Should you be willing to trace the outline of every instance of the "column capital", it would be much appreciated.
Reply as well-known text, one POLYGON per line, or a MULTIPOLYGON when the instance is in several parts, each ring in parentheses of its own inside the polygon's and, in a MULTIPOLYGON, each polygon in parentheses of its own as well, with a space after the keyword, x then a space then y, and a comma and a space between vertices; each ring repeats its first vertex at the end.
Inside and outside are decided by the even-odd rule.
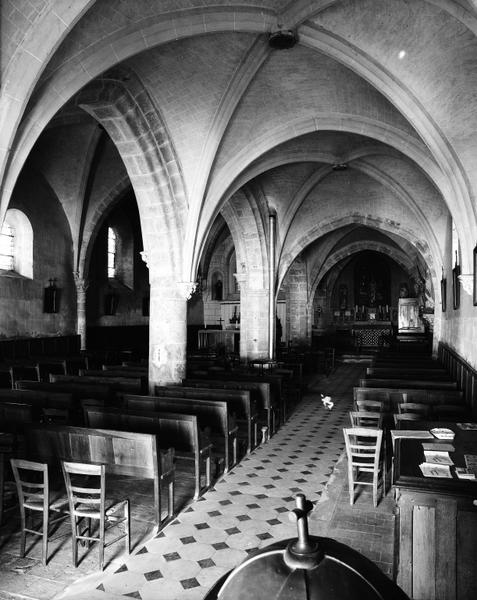
POLYGON ((185 300, 190 299, 193 294, 197 289, 198 283, 194 281, 182 281, 177 283, 177 285, 180 296, 185 300))
POLYGON ((473 280, 474 276, 471 274, 462 274, 458 276, 458 278, 464 290, 468 295, 472 295, 473 293, 473 280))
POLYGON ((75 284, 78 293, 79 292, 86 292, 88 288, 89 284, 89 280, 81 276, 81 275, 78 270, 73 272, 73 273, 75 284))
POLYGON ((239 290, 244 291, 248 280, 248 275, 246 271, 244 269, 244 271, 237 273, 232 274, 235 278, 239 287, 239 290))
POLYGON ((146 251, 142 251, 139 253, 144 263, 145 263, 147 268, 149 268, 148 260, 149 260, 148 254, 146 251))

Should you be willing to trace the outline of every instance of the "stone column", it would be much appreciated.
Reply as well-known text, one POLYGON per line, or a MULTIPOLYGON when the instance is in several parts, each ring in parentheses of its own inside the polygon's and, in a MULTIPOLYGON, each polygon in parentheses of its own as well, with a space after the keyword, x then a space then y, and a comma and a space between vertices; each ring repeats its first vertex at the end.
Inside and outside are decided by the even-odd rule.
POLYGON ((270 360, 274 360, 276 356, 276 337, 275 333, 276 329, 276 314, 275 281, 276 275, 275 271, 276 267, 275 265, 276 221, 276 214, 270 212, 269 217, 269 300, 269 317, 269 345, 268 352, 270 360))
POLYGON ((196 282, 176 282, 169 278, 161 277, 150 278, 150 306, 149 329, 149 389, 152 394, 156 385, 166 385, 180 383, 185 376, 186 366, 186 346, 187 330, 186 326, 187 312, 187 300, 195 290, 196 282))
POLYGON ((243 271, 235 275, 240 287, 241 312, 240 333, 240 359, 245 362, 252 359, 263 358, 268 358, 269 330, 268 316, 269 296, 269 290, 254 286, 247 272, 243 271))
POLYGON ((83 278, 78 272, 74 272, 74 277, 77 295, 77 334, 80 335, 81 343, 81 350, 86 351, 86 331, 87 327, 86 318, 86 294, 89 283, 88 280, 83 278))

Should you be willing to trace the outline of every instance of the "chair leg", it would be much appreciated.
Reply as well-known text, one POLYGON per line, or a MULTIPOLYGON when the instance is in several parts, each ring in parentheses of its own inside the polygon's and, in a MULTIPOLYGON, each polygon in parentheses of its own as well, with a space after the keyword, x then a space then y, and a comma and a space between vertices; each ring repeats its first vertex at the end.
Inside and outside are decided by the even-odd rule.
POLYGON ((49 515, 44 513, 43 514, 43 519, 42 542, 42 562, 45 567, 47 563, 48 543, 48 533, 49 533, 48 529, 49 515))
POLYGON ((99 570, 102 571, 104 570, 104 555, 105 533, 105 527, 104 522, 102 519, 100 522, 99 529, 100 527, 99 536, 99 570))
POLYGON ((348 463, 348 477, 349 489, 350 505, 354 505, 354 483, 353 470, 352 466, 348 463))
POLYGON ((124 507, 125 528, 126 540, 126 551, 129 556, 130 552, 130 511, 129 500, 126 500, 124 507))
POLYGON ((24 558, 26 550, 26 530, 25 532, 26 524, 26 520, 25 509, 21 504, 20 508, 21 526, 20 554, 20 558, 24 558))
POLYGON ((74 567, 76 568, 78 564, 78 542, 77 537, 79 524, 78 524, 74 515, 71 515, 72 537, 72 559, 74 567))
POLYGON ((172 518, 172 517, 174 513, 174 478, 172 477, 169 483, 168 488, 168 517, 172 518))

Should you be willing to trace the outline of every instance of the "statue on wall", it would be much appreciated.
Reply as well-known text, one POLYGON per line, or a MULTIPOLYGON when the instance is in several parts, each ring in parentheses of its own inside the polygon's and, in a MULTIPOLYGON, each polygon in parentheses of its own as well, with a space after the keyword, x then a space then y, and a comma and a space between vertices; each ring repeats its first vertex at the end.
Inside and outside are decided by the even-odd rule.
POLYGON ((218 279, 215 284, 215 289, 214 287, 215 295, 215 300, 220 301, 222 300, 223 292, 223 287, 222 280, 218 279))
POLYGON ((339 288, 339 306, 340 310, 346 310, 348 306, 348 288, 346 285, 342 284, 339 288))
POLYGON ((408 298, 409 296, 409 291, 408 284, 405 282, 400 283, 399 296, 401 298, 408 298))

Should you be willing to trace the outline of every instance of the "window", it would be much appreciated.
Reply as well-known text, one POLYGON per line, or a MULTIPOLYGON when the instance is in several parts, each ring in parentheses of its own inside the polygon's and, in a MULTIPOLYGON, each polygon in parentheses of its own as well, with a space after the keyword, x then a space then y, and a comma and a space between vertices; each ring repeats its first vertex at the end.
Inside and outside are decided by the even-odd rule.
POLYGON ((6 222, 4 222, 0 235, 0 269, 7 270, 14 270, 15 239, 15 234, 13 228, 6 222))
POLYGON ((27 216, 21 211, 17 209, 8 209, 5 218, 0 234, 0 270, 7 271, 31 279, 33 278, 33 230, 30 222, 27 216))
POLYGON ((116 253, 117 249, 116 244, 116 235, 114 231, 111 227, 108 227, 108 233, 107 256, 107 268, 108 278, 114 278, 116 274, 116 253))

